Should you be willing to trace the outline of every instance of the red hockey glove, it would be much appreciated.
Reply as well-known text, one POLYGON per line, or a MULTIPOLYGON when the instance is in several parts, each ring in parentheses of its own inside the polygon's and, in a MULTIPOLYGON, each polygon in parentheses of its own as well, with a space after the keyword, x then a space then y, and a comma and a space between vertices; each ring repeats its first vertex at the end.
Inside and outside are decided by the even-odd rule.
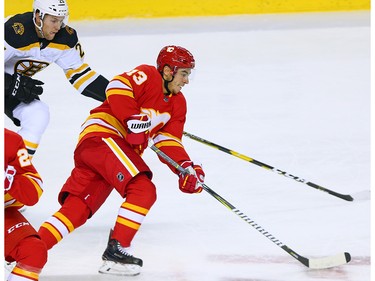
POLYGON ((189 172, 185 174, 180 173, 179 176, 179 187, 182 192, 189 193, 200 193, 202 190, 202 185, 204 182, 205 173, 200 165, 194 165, 193 162, 189 161, 185 161, 180 165, 184 168, 189 172))
POLYGON ((151 126, 151 121, 148 116, 149 115, 144 114, 141 114, 137 115, 133 115, 126 121, 128 128, 128 130, 126 138, 127 142, 132 145, 145 145, 147 148, 149 136, 149 129, 151 126))
POLYGON ((15 173, 16 175, 16 170, 13 166, 9 165, 8 165, 6 170, 5 172, 5 176, 4 191, 6 192, 10 190, 14 179, 15 173))

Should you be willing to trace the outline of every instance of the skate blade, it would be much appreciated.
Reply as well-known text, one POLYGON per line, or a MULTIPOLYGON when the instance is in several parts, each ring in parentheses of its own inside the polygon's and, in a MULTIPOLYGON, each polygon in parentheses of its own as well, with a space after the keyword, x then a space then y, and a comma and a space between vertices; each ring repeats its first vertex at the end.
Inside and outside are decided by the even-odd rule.
POLYGON ((103 265, 98 269, 99 273, 106 274, 121 276, 134 276, 139 275, 141 271, 141 267, 137 265, 129 264, 124 264, 118 263, 111 261, 103 261, 103 265))

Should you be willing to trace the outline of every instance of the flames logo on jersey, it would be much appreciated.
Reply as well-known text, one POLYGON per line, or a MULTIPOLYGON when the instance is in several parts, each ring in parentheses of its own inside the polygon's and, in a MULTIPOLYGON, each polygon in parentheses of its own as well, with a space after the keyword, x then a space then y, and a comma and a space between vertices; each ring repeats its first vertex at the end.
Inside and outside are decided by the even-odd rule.
POLYGON ((31 77, 48 66, 50 64, 49 63, 41 61, 25 60, 19 60, 15 65, 15 71, 24 75, 31 77))
POLYGON ((16 34, 21 35, 25 34, 24 33, 24 28, 23 24, 19 23, 14 23, 12 26, 16 34))
POLYGON ((141 112, 148 115, 151 120, 151 126, 149 129, 150 132, 156 128, 158 130, 164 126, 171 118, 171 117, 170 113, 166 112, 160 112, 157 110, 150 108, 141 108, 141 112))

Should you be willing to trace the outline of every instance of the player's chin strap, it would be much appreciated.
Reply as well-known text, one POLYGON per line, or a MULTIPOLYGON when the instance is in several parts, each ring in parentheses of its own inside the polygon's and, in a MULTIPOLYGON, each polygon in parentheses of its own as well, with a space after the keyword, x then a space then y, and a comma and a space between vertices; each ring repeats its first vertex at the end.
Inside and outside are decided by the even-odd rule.
POLYGON ((34 24, 36 27, 38 31, 42 38, 46 38, 45 37, 42 30, 43 24, 43 19, 41 16, 40 26, 37 25, 35 18, 35 14, 34 13, 33 20, 34 24))
POLYGON ((172 80, 169 81, 164 79, 163 75, 162 74, 162 78, 164 82, 164 88, 166 89, 167 93, 166 92, 165 96, 168 96, 172 93, 171 92, 169 89, 168 84, 174 80, 174 75, 172 76, 172 80))

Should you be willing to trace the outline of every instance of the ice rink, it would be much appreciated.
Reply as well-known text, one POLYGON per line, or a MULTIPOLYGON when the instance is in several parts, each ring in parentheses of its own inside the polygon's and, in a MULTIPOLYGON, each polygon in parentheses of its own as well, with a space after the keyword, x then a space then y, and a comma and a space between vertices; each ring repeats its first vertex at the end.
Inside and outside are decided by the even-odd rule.
MULTIPOLYGON (((100 22, 70 22, 77 31, 86 55, 85 59, 91 67, 109 79, 140 64, 154 64, 160 48, 170 44, 185 46, 195 55, 196 69, 192 82, 183 89, 188 102, 186 131, 312 182, 343 194, 354 194, 370 189, 370 12, 365 12, 274 15, 236 16, 213 18, 140 20, 134 19, 100 22)), ((304 266, 205 192, 198 195, 187 195, 179 191, 176 177, 149 149, 144 156, 154 172, 154 182, 158 189, 158 200, 145 220, 133 243, 134 255, 143 259, 144 264, 141 275, 134 277, 111 277, 97 273, 106 244, 109 230, 113 225, 122 200, 117 193, 112 193, 105 204, 87 224, 74 232, 49 252, 49 260, 40 277, 40 281, 84 281, 107 280, 168 281, 370 281, 370 199, 348 202, 185 137, 184 144, 192 158, 203 163, 207 185, 297 253, 310 258, 326 256, 348 251, 353 257, 349 264, 325 270, 312 270, 304 266)), ((79 95, 66 79, 63 72, 55 64, 34 77, 45 82, 42 98, 50 107, 51 121, 33 161, 44 179, 44 194, 36 206, 28 208, 25 214, 36 228, 59 208, 57 194, 73 167, 73 153, 81 123, 98 103, 79 95)), ((5 126, 15 130, 9 120, 5 118, 5 126)))

